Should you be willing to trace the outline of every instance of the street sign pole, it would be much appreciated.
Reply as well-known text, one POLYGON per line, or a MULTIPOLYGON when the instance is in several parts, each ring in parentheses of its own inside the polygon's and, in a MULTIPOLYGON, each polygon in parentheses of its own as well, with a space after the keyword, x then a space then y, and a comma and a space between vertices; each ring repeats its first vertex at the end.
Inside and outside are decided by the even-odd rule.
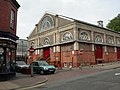
MULTIPOLYGON (((34 49, 32 46, 29 51, 30 51, 31 56, 32 56, 30 60, 31 60, 32 63, 32 61, 34 49)), ((34 75, 33 69, 33 65, 31 63, 31 77, 35 76, 34 75)))
POLYGON ((33 70, 33 65, 31 63, 31 77, 35 76, 34 75, 33 70))

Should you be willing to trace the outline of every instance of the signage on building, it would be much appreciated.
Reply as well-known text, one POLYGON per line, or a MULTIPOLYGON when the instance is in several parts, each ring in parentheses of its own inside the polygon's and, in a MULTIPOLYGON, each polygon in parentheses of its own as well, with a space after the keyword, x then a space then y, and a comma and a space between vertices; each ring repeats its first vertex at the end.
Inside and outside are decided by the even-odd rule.
POLYGON ((80 49, 79 51, 79 55, 82 55, 83 53, 83 49, 80 49))
POLYGON ((72 51, 72 54, 74 54, 74 51, 72 51))

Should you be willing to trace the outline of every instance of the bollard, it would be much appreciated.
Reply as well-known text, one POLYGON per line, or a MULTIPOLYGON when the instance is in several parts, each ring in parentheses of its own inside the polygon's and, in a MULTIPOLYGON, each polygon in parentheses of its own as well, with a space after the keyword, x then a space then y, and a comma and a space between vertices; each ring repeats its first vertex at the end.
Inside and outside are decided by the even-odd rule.
POLYGON ((83 70, 82 69, 82 65, 80 63, 79 69, 83 70))
POLYGON ((31 77, 35 76, 34 75, 33 70, 33 65, 31 63, 31 77))

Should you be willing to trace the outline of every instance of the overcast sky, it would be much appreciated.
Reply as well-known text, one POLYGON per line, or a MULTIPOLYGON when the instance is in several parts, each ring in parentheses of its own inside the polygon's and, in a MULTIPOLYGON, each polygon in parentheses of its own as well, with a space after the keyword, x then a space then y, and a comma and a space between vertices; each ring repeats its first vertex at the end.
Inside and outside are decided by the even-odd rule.
POLYGON ((17 33, 17 37, 18 35, 20 39, 26 39, 32 31, 33 30, 35 26, 42 17, 46 11, 47 11, 58 14, 66 16, 83 21, 90 23, 95 24, 97 25, 97 21, 99 20, 103 20, 104 22, 104 28, 108 22, 115 17, 120 13, 120 0, 17 0, 21 7, 19 8, 18 13, 17 33))

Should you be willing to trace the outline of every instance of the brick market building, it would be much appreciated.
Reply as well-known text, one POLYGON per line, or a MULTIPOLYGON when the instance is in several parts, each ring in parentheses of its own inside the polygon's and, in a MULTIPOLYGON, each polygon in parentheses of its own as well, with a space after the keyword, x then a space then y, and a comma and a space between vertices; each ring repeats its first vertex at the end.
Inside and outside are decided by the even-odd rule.
MULTIPOLYGON (((10 72, 10 68, 12 60, 16 60, 16 53, 17 45, 16 41, 18 38, 18 36, 16 36, 17 19, 17 13, 18 9, 20 6, 16 0, 0 0, 0 71, 0 75, 2 75, 1 73, 10 72)), ((1 77, 0 79, 1 81, 1 77)), ((7 80, 7 77, 6 78, 7 80)))
MULTIPOLYGON (((32 55, 32 60, 38 60, 43 59, 52 64, 57 66, 58 67, 68 67, 72 66, 73 67, 77 67, 81 65, 88 65, 101 63, 114 62, 120 60, 120 33, 114 31, 103 27, 101 21, 99 21, 99 25, 95 25, 85 22, 68 17, 61 15, 54 14, 48 13, 46 12, 40 20, 35 26, 34 30, 31 33, 28 38, 29 46, 29 48, 32 47, 34 48, 34 52, 32 55)), ((31 61, 29 57, 28 62, 29 64, 31 61)))

